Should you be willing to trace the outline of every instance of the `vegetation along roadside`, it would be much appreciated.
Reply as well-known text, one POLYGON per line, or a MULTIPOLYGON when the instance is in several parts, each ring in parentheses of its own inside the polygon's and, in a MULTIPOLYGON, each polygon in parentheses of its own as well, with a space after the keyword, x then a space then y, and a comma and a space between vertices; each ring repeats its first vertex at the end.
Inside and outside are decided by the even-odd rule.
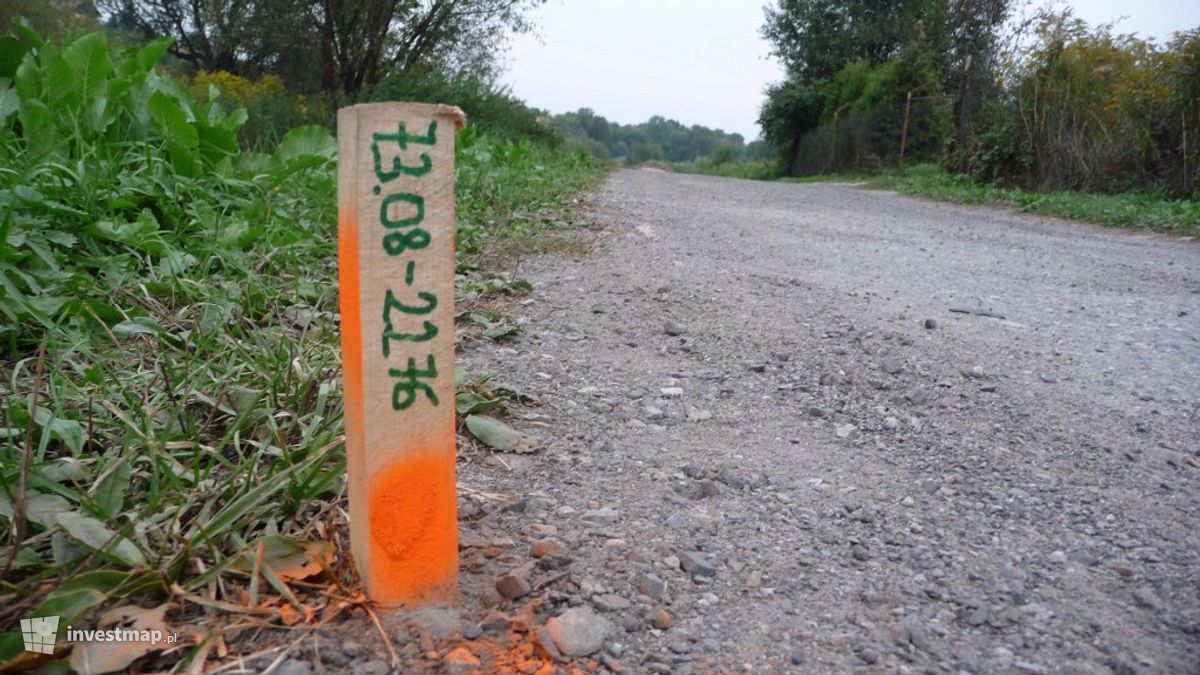
MULTIPOLYGON (((0 362, 0 606, 0 670, 29 662, 18 633, 9 630, 21 617, 58 615, 64 625, 92 616, 122 616, 180 633, 182 644, 148 655, 145 649, 61 653, 78 670, 85 660, 91 673, 122 669, 138 658, 157 659, 156 668, 180 667, 246 628, 326 620, 362 602, 350 567, 335 552, 344 538, 340 376, 337 334, 335 143, 328 127, 308 124, 282 134, 268 152, 248 151, 237 141, 249 118, 244 108, 227 108, 217 80, 201 99, 161 64, 171 39, 119 48, 100 31, 57 43, 19 22, 0 42, 0 362)), ((527 288, 497 271, 503 251, 525 251, 551 223, 563 228, 575 196, 600 178, 605 165, 564 145, 553 132, 535 135, 536 113, 480 82, 460 82, 484 99, 466 108, 480 123, 461 132, 458 147, 460 290, 475 297, 527 288)), ((477 337, 503 338, 502 317, 488 312, 477 337)), ((461 92, 443 90, 439 98, 453 102, 461 92)))

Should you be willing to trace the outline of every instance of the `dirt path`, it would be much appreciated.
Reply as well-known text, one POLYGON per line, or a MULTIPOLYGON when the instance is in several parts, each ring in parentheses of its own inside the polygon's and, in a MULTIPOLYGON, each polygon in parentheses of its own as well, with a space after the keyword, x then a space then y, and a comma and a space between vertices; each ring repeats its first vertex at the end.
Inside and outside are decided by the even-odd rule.
MULTIPOLYGON (((603 648, 578 664, 627 672, 1200 673, 1200 245, 977 208, 954 207, 841 185, 760 183, 642 171, 616 173, 594 199, 593 216, 607 227, 595 253, 580 261, 544 257, 521 266, 537 290, 522 308, 525 334, 513 342, 470 349, 462 362, 474 373, 494 372, 544 401, 512 421, 546 441, 537 455, 467 456, 460 477, 467 486, 525 496, 515 504, 463 499, 464 604, 442 620, 443 652, 482 631, 517 650, 531 628, 532 659, 516 665, 532 672, 546 655, 535 628, 570 607, 587 628, 608 628, 603 648), (508 600, 497 594, 496 577, 510 572, 535 586, 531 594, 508 600), (535 559, 529 545, 545 538, 561 544, 561 554, 535 559)), ((475 642, 466 642, 485 672, 498 662, 475 642)))

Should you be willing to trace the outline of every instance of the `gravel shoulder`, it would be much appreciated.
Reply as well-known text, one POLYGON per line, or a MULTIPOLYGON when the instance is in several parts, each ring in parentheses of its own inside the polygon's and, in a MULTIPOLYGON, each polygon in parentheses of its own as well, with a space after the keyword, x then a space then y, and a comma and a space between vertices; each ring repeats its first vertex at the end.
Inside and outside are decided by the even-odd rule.
POLYGON ((519 309, 525 332, 512 341, 471 347, 460 361, 472 374, 492 372, 543 402, 516 410, 508 421, 544 440, 543 450, 528 455, 468 453, 459 466, 464 486, 521 497, 505 501, 469 490, 462 500, 463 602, 442 621, 441 641, 402 645, 408 669, 432 661, 453 672, 553 672, 554 653, 580 669, 629 672, 1200 673, 1200 247, 1196 243, 978 208, 944 205, 846 185, 763 183, 645 171, 620 171, 592 199, 590 216, 605 226, 594 253, 580 261, 545 256, 521 264, 536 291, 519 309), (449 652, 464 646, 479 663, 458 666, 449 652))

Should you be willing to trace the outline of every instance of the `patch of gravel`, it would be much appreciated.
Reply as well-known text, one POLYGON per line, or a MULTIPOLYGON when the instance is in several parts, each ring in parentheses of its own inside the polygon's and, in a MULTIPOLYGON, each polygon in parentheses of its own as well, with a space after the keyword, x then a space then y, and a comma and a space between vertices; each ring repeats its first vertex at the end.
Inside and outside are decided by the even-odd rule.
POLYGON ((639 171, 615 173, 595 199, 591 214, 607 227, 596 252, 580 262, 546 257, 522 263, 536 290, 520 310, 524 333, 513 341, 470 348, 460 361, 471 373, 490 374, 540 398, 541 406, 518 408, 508 421, 546 442, 534 455, 467 455, 460 464, 460 482, 480 490, 521 495, 511 504, 463 496, 463 597, 449 638, 405 647, 405 669, 436 661, 464 645, 488 667, 487 636, 530 650, 531 666, 578 652, 586 669, 644 673, 768 672, 1179 673, 1200 671, 1200 249, 1195 243, 982 209, 943 205, 840 185, 763 183, 639 171))

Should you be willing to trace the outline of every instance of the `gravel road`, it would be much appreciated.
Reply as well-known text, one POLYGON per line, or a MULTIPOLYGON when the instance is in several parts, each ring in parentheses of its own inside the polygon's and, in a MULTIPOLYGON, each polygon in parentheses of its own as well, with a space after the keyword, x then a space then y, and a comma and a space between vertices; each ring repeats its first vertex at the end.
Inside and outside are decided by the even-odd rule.
POLYGON ((468 453, 459 470, 465 486, 523 497, 509 504, 471 494, 462 500, 463 602, 444 622, 442 648, 421 647, 453 672, 503 670, 534 672, 541 660, 578 654, 581 668, 635 673, 782 672, 827 673, 1198 673, 1200 664, 1200 245, 1174 237, 1138 234, 982 208, 950 206, 847 185, 751 182, 648 171, 620 171, 593 197, 588 216, 605 226, 591 254, 579 260, 548 256, 524 262, 519 271, 536 289, 518 311, 525 331, 514 340, 469 348, 461 363, 538 396, 542 405, 517 409, 508 421, 542 438, 545 448, 530 455, 468 453), (529 658, 513 660, 479 647, 487 635, 529 658))

